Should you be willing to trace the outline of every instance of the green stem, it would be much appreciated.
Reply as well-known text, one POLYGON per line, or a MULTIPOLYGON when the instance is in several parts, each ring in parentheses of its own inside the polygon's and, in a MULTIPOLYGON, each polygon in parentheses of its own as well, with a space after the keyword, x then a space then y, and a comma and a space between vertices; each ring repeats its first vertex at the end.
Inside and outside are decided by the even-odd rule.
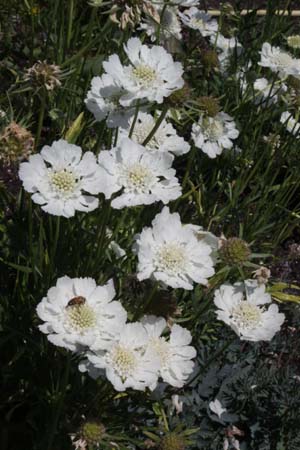
POLYGON ((58 403, 55 410, 55 414, 50 433, 49 433, 47 450, 54 450, 53 444, 54 442, 55 436, 57 432, 57 427, 58 423, 61 413, 65 398, 66 392, 68 386, 70 370, 71 362, 71 354, 68 354, 67 359, 66 365, 61 385, 59 402, 58 403))
POLYGON ((41 100, 40 110, 39 113, 38 124, 35 141, 35 150, 36 150, 39 144, 44 118, 45 114, 46 102, 47 94, 45 89, 44 88, 42 89, 41 100))
POLYGON ((168 111, 168 106, 169 105, 165 104, 161 113, 155 124, 155 125, 145 140, 143 141, 142 145, 145 146, 149 143, 162 123, 166 116, 168 111))
POLYGON ((69 7, 68 27, 67 32, 67 46, 66 44, 67 50, 70 46, 72 34, 72 29, 74 10, 74 0, 70 0, 69 7))
POLYGON ((136 105, 134 117, 131 125, 128 137, 131 138, 137 121, 139 110, 140 103, 139 100, 138 100, 136 105))

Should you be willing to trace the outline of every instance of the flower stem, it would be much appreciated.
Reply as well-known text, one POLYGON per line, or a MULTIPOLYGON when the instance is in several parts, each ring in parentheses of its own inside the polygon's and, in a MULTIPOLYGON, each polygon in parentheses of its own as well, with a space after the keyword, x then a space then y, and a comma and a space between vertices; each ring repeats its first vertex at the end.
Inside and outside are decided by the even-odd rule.
POLYGON ((72 28, 74 9, 74 0, 70 0, 69 5, 69 14, 68 21, 67 38, 67 46, 66 44, 67 50, 70 46, 72 34, 72 28))
POLYGON ((155 124, 155 125, 147 137, 143 142, 142 145, 145 146, 149 143, 155 134, 158 129, 165 118, 167 114, 168 110, 168 106, 169 105, 165 104, 161 113, 155 124))
POLYGON ((44 88, 42 89, 41 100, 40 110, 39 113, 38 124, 35 141, 35 150, 36 150, 39 144, 44 119, 46 104, 46 91, 44 88))

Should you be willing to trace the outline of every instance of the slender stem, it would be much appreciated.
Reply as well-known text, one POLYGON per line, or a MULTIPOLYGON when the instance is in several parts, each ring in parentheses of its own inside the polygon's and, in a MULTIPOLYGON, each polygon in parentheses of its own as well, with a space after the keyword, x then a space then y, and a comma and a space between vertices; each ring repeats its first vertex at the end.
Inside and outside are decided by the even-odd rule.
POLYGON ((51 262, 52 270, 55 266, 55 260, 57 249, 59 237, 60 227, 60 217, 59 215, 56 219, 56 223, 55 230, 54 240, 52 254, 51 262))
POLYGON ((72 34, 72 29, 74 10, 74 0, 69 0, 69 15, 68 20, 67 39, 67 46, 66 44, 67 50, 70 46, 72 34))
POLYGON ((140 103, 139 100, 138 100, 136 105, 134 117, 131 125, 128 137, 131 138, 137 121, 139 110, 140 103))
POLYGON ((71 362, 71 354, 68 354, 64 373, 61 385, 60 392, 60 396, 58 404, 56 407, 55 414, 50 433, 49 434, 47 450, 53 450, 53 444, 57 431, 57 427, 58 423, 61 413, 64 402, 65 397, 67 388, 68 386, 70 370, 71 362))
POLYGON ((44 118, 45 114, 46 102, 47 94, 45 89, 43 87, 41 95, 41 102, 40 109, 39 113, 38 124, 35 141, 35 150, 36 150, 39 144, 44 118))
POLYGON ((143 141, 142 145, 145 146, 149 143, 162 123, 166 116, 168 111, 168 106, 169 105, 165 104, 161 113, 155 124, 155 125, 145 140, 143 141))

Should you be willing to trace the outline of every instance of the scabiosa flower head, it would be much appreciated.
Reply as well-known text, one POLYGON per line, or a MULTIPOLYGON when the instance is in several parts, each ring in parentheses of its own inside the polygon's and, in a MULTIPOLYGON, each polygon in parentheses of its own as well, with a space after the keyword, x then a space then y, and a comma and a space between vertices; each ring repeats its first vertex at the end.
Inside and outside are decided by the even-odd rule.
POLYGON ((48 335, 48 340, 58 346, 64 347, 72 351, 79 351, 87 347, 91 349, 105 349, 110 348, 113 343, 121 332, 127 318, 126 312, 119 301, 113 301, 115 292, 112 279, 102 286, 97 286, 95 280, 91 278, 71 278, 65 276, 58 279, 55 287, 50 288, 47 294, 37 306, 37 314, 45 323, 38 328, 43 332, 48 335))
POLYGON ((289 75, 292 75, 296 77, 300 77, 300 59, 293 58, 290 54, 282 50, 278 47, 273 47, 268 43, 264 43, 261 52, 260 51, 261 59, 258 64, 264 67, 269 67, 273 72, 277 73, 281 78, 285 78, 289 75))
POLYGON ((191 360, 196 357, 196 352, 195 348, 189 345, 191 343, 192 339, 191 333, 187 330, 176 324, 173 325, 171 329, 169 338, 163 337, 162 334, 166 326, 166 320, 160 317, 150 316, 145 316, 141 321, 147 331, 149 340, 148 343, 148 348, 158 356, 160 364, 159 374, 163 381, 175 387, 179 388, 183 386, 192 372, 194 367, 194 362, 191 360))
POLYGON ((171 38, 175 38, 180 41, 182 37, 181 30, 181 26, 180 22, 178 18, 178 7, 166 7, 163 12, 163 6, 158 6, 157 11, 158 21, 156 16, 155 18, 148 17, 142 22, 140 26, 140 30, 145 30, 147 35, 150 36, 152 41, 156 40, 157 36, 158 28, 160 31, 160 40, 164 42, 171 38), (162 10, 164 15, 161 18, 162 10))
POLYGON ((268 105, 272 104, 277 103, 280 95, 287 91, 287 86, 282 82, 279 86, 270 84, 270 82, 265 78, 258 78, 254 83, 253 87, 255 91, 255 96, 254 100, 256 104, 261 103, 268 105))
POLYGON ((221 242, 220 246, 219 253, 221 257, 228 265, 232 266, 237 265, 241 265, 249 260, 251 253, 250 249, 247 243, 243 240, 236 237, 226 239, 221 239, 220 242, 221 242))
POLYGON ((286 111, 287 112, 283 112, 280 119, 280 122, 286 126, 286 129, 296 137, 296 139, 300 139, 300 123, 296 121, 293 117, 290 112, 286 111))
POLYGON ((232 285, 228 284, 224 284, 215 292, 214 303, 219 308, 217 311, 217 318, 229 325, 242 340, 255 341, 270 341, 279 330, 284 320, 284 314, 278 312, 278 306, 272 303, 268 308, 264 305, 271 303, 271 296, 265 292, 265 285, 260 285, 254 280, 247 280, 244 282, 239 282, 232 285))
POLYGON ((74 216, 76 210, 86 212, 94 210, 98 205, 98 198, 84 193, 97 194, 100 192, 99 185, 99 176, 101 176, 101 171, 97 164, 95 155, 91 152, 86 152, 82 157, 82 151, 80 147, 69 143, 64 140, 54 141, 51 146, 44 146, 40 154, 30 155, 29 162, 25 162, 20 165, 19 176, 23 183, 24 189, 28 192, 32 193, 32 200, 41 206, 43 210, 53 215, 63 216, 68 218, 74 216))
POLYGON ((242 46, 239 42, 235 37, 229 38, 224 37, 220 32, 216 35, 211 35, 210 40, 211 44, 218 49, 218 57, 221 68, 223 72, 227 69, 228 62, 231 56, 236 52, 237 56, 242 52, 242 46))
MULTIPOLYGON (((147 332, 141 323, 129 323, 123 328, 119 340, 112 345, 109 351, 87 352, 88 360, 95 369, 99 370, 99 374, 104 371, 108 379, 117 391, 123 391, 129 388, 143 391, 148 387, 153 390, 157 385, 158 373, 160 362, 157 356, 150 348, 146 348, 148 340, 147 332)), ((88 362, 83 361, 79 367, 81 371, 91 370, 88 362)))
MULTIPOLYGON (((151 152, 155 153, 162 152, 171 153, 176 156, 184 154, 190 150, 190 146, 183 138, 178 136, 175 129, 171 124, 164 120, 151 140, 147 143, 146 148, 151 152)), ((154 127, 156 122, 153 116, 146 113, 140 112, 137 118, 131 138, 131 139, 139 144, 142 144, 154 127)), ((121 138, 128 137, 132 125, 133 117, 129 122, 127 129, 120 128, 119 132, 121 138)))
POLYGON ((126 92, 119 100, 121 105, 128 106, 138 99, 147 99, 152 102, 162 103, 165 97, 168 97, 173 92, 185 85, 182 77, 183 71, 182 63, 174 62, 172 57, 162 46, 152 46, 151 48, 145 45, 137 38, 130 38, 125 47, 125 51, 131 64, 123 67, 117 54, 111 55, 107 61, 102 64, 104 68, 118 86, 123 88, 126 92))
POLYGON ((30 131, 15 122, 11 122, 8 126, 5 127, 0 136, 0 162, 6 165, 13 165, 29 157, 33 150, 34 146, 34 139, 30 131))
POLYGON ((193 227, 182 224, 178 213, 171 214, 166 206, 153 220, 151 228, 144 228, 140 235, 136 236, 136 242, 134 248, 138 256, 138 272, 137 276, 139 280, 151 278, 161 281, 165 284, 174 288, 183 288, 192 291, 194 282, 206 285, 208 280, 206 280, 214 274, 213 264, 213 260, 211 256, 212 249, 207 243, 202 240, 198 241, 195 235, 193 227))
POLYGON ((178 13, 183 23, 190 28, 199 31, 204 37, 213 35, 217 33, 218 29, 218 25, 217 21, 208 14, 202 11, 195 7, 186 10, 182 13, 178 13))
POLYGON ((123 138, 119 146, 109 151, 102 151, 99 155, 98 161, 102 172, 100 177, 101 189, 106 198, 110 198, 114 192, 120 194, 112 200, 111 204, 113 208, 120 209, 124 207, 155 203, 157 201, 161 201, 165 204, 177 198, 181 195, 181 188, 175 175, 175 170, 171 168, 174 157, 170 154, 161 152, 156 153, 150 152, 144 147, 127 138, 123 138))
POLYGON ((118 100, 126 93, 122 88, 115 84, 113 78, 107 74, 103 74, 101 77, 97 76, 92 79, 91 84, 91 88, 88 92, 85 101, 86 107, 94 116, 96 121, 101 121, 105 119, 108 127, 110 128, 119 127, 127 127, 129 119, 134 113, 134 107, 123 107, 118 100))
POLYGON ((45 87, 49 92, 61 86, 61 82, 60 80, 61 74, 61 70, 59 66, 52 64, 48 64, 47 61, 39 61, 34 64, 31 68, 27 69, 24 79, 25 81, 29 81, 33 85, 37 87, 45 87))
POLYGON ((214 158, 222 153, 223 149, 231 149, 233 145, 232 139, 236 139, 239 134, 234 121, 232 117, 222 111, 214 117, 210 117, 203 115, 201 115, 198 122, 193 124, 192 131, 192 137, 196 147, 200 149, 211 158, 214 158))
POLYGON ((292 35, 287 37, 287 42, 288 46, 294 49, 300 49, 300 35, 292 35))

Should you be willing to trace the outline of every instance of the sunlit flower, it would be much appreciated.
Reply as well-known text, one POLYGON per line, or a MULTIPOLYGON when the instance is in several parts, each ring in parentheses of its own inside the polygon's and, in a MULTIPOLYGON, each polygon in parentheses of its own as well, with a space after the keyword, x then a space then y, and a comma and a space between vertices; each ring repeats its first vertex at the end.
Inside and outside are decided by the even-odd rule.
POLYGON ((58 279, 55 287, 50 288, 47 294, 37 306, 37 314, 45 323, 39 326, 40 331, 48 335, 48 340, 52 343, 58 346, 64 347, 72 351, 82 351, 87 347, 93 350, 110 348, 117 339, 123 328, 127 318, 127 314, 119 301, 113 301, 115 292, 112 280, 102 286, 97 286, 95 280, 91 278, 71 278, 65 276, 58 279))
MULTIPOLYGON (((143 391, 148 387, 153 390, 156 386, 160 364, 159 358, 150 348, 146 350, 148 340, 148 336, 144 326, 140 323, 129 323, 123 328, 119 340, 113 344, 109 351, 87 352, 88 359, 96 369, 101 369, 117 391, 123 391, 129 388, 143 391)), ((79 365, 81 371, 89 370, 89 365, 83 362, 79 365)))
POLYGON ((152 223, 152 227, 144 228, 141 233, 136 238, 136 242, 134 249, 138 256, 138 272, 137 276, 139 280, 151 278, 161 281, 165 284, 174 288, 183 288, 192 291, 194 282, 206 285, 209 277, 214 274, 212 254, 212 248, 203 240, 198 241, 193 229, 186 225, 182 224, 178 213, 171 214, 166 206, 161 213, 157 214, 152 223))
MULTIPOLYGON (((163 153, 168 152, 178 156, 187 153, 190 149, 190 145, 181 137, 177 135, 175 128, 165 120, 161 124, 153 137, 146 146, 148 150, 154 153, 163 152, 163 153)), ((155 125, 156 121, 152 115, 146 113, 140 112, 134 127, 131 139, 139 144, 142 144, 152 130, 155 125)), ((133 117, 129 122, 128 128, 119 128, 120 137, 128 137, 132 125, 133 117)))
POLYGON ((281 114, 280 122, 285 125, 287 130, 295 136, 296 136, 297 139, 300 139, 300 123, 295 120, 291 114, 291 113, 286 111, 281 114))
POLYGON ((191 360, 196 357, 196 352, 195 348, 189 345, 191 343, 192 339, 191 333, 187 330, 176 324, 173 325, 168 338, 161 336, 166 326, 166 320, 160 317, 150 316, 146 316, 142 319, 142 323, 146 329, 148 334, 148 348, 158 356, 160 364, 159 374, 165 383, 166 382, 175 387, 182 387, 185 383, 192 372, 194 367, 194 362, 191 360))
POLYGON ((161 152, 157 153, 150 152, 144 147, 127 138, 123 138, 119 146, 109 151, 102 151, 99 155, 98 161, 102 172, 100 179, 101 185, 101 192, 104 193, 106 198, 111 198, 112 194, 119 193, 119 195, 112 200, 111 204, 113 208, 120 209, 124 207, 155 203, 157 201, 161 201, 165 204, 177 198, 181 195, 181 188, 175 175, 175 170, 171 168, 174 157, 170 154, 161 152))
POLYGON ((214 35, 218 32, 218 25, 217 21, 208 14, 202 11, 195 7, 186 10, 182 13, 178 13, 183 23, 190 28, 199 31, 203 37, 214 35))
POLYGON ((134 108, 130 107, 123 107, 118 100, 126 93, 122 88, 115 84, 113 78, 107 74, 103 74, 101 77, 97 76, 92 79, 91 84, 91 88, 88 92, 85 102, 87 108, 94 116, 97 121, 101 121, 105 119, 108 127, 111 128, 122 126, 127 127, 129 118, 134 114, 134 108))
POLYGON ((234 121, 233 118, 224 112, 220 112, 214 117, 210 117, 203 115, 201 115, 198 122, 193 124, 192 131, 192 136, 195 146, 199 148, 211 158, 214 158, 222 153, 223 149, 230 149, 234 146, 232 140, 237 138, 239 134, 234 121))
POLYGON ((288 53, 282 50, 278 47, 273 47, 268 43, 264 43, 262 47, 262 51, 260 52, 261 58, 260 62, 258 64, 264 67, 268 67, 274 72, 278 74, 281 78, 285 78, 289 75, 292 75, 296 77, 300 77, 300 60, 293 57, 288 53))
POLYGON ((255 341, 270 341, 279 330, 284 320, 284 314, 278 312, 278 306, 272 303, 268 308, 264 305, 271 304, 271 298, 270 294, 266 293, 264 285, 260 285, 254 280, 247 280, 244 282, 238 282, 233 285, 228 284, 224 284, 215 292, 214 303, 219 308, 217 311, 217 318, 229 325, 242 340, 255 341))
POLYGON ((128 106, 138 99, 147 99, 153 102, 162 103, 165 98, 184 85, 184 81, 182 77, 183 71, 182 64, 174 61, 171 55, 161 46, 155 46, 149 47, 145 45, 137 38, 130 38, 124 48, 131 64, 123 67, 117 54, 111 55, 108 60, 103 63, 103 67, 112 78, 115 84, 127 92, 120 97, 119 101, 122 106, 128 106))
POLYGON ((160 21, 155 20, 155 18, 148 17, 141 23, 140 28, 141 30, 145 30, 147 35, 150 36, 152 41, 156 40, 158 31, 159 30, 160 41, 166 41, 173 37, 181 41, 182 36, 181 31, 181 26, 180 22, 178 18, 178 8, 174 7, 163 8, 163 6, 158 6, 157 11, 158 17, 160 17, 160 21), (161 18, 161 15, 163 11, 163 15, 161 18))
POLYGON ((254 100, 256 104, 263 103, 268 105, 273 103, 277 103, 280 95, 287 91, 287 86, 282 82, 279 86, 275 84, 273 85, 265 78, 258 78, 254 83, 253 87, 255 91, 255 96, 254 100))
POLYGON ((300 49, 300 35, 291 35, 287 37, 287 42, 288 46, 294 49, 300 49))
POLYGON ((28 192, 32 193, 32 200, 36 203, 40 205, 43 210, 53 215, 63 216, 68 218, 74 216, 76 210, 87 212, 94 210, 98 205, 98 199, 90 195, 86 195, 86 192, 94 195, 100 193, 99 184, 99 176, 101 176, 101 171, 97 164, 95 155, 91 152, 86 152, 82 157, 82 151, 80 147, 69 143, 64 140, 54 141, 51 146, 44 146, 40 154, 30 155, 29 162, 25 162, 20 165, 19 176, 23 183, 24 189, 28 192))

